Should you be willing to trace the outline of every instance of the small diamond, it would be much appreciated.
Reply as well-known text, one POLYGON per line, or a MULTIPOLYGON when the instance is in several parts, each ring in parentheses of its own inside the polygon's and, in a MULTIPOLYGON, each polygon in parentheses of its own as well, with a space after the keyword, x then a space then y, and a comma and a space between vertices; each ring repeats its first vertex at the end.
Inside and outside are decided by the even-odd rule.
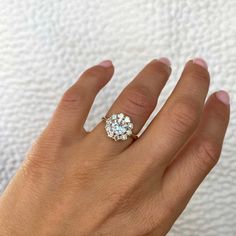
POLYGON ((124 119, 125 122, 128 123, 130 122, 130 119, 127 115, 124 119))
POLYGON ((129 123, 128 125, 131 130, 133 129, 133 123, 129 123))
POLYGON ((129 131, 128 129, 126 133, 129 137, 132 133, 132 132, 129 128, 129 131))
POLYGON ((121 136, 122 141, 123 140, 126 140, 127 138, 127 134, 126 136, 125 134, 121 136))
POLYGON ((120 118, 123 118, 125 116, 123 115, 125 114, 121 113, 117 115, 119 119, 120 118))
POLYGON ((112 120, 115 120, 117 117, 116 113, 115 115, 114 113, 111 117, 112 120))

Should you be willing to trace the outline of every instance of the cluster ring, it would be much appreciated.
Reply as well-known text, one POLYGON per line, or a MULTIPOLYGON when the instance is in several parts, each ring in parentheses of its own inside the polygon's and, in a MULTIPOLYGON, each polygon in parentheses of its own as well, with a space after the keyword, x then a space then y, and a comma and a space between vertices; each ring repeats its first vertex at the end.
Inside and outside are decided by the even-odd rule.
POLYGON ((129 136, 135 140, 139 137, 132 132, 134 126, 129 116, 122 114, 124 113, 119 113, 117 114, 113 114, 109 117, 105 116, 101 119, 105 121, 105 129, 108 137, 111 138, 116 141, 123 141, 128 139, 129 136))

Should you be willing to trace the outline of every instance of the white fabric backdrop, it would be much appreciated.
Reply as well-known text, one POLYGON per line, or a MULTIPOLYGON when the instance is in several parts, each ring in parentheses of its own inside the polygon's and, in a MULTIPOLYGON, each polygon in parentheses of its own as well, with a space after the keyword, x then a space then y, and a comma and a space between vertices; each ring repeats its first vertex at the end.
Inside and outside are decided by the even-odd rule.
POLYGON ((94 105, 87 124, 87 128, 92 128, 108 108, 119 92, 142 67, 151 59, 162 56, 168 56, 173 62, 173 74, 160 99, 162 103, 175 84, 185 61, 190 58, 200 56, 208 61, 212 77, 211 92, 217 89, 225 89, 230 92, 232 104, 232 116, 221 160, 218 165, 196 193, 187 209, 175 225, 169 235, 194 236, 236 236, 236 136, 235 132, 236 124, 236 76, 236 20, 235 16, 236 8, 236 0, 204 0, 200 1, 190 0, 94 0, 39 0, 0 0, 0 191, 3 191, 6 185, 19 166, 28 148, 35 138, 46 124, 64 90, 73 83, 81 72, 89 66, 99 62, 104 59, 112 59, 116 67, 116 72, 114 78, 98 97, 94 105))

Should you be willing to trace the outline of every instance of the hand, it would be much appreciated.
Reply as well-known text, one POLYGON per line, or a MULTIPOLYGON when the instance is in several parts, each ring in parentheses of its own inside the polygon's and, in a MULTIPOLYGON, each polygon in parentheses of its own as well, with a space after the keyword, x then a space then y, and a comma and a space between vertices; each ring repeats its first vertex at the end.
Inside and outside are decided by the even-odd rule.
MULTIPOLYGON (((172 93, 163 107, 136 142, 130 137, 125 141, 115 141, 108 137, 104 128, 105 124, 103 120, 88 134, 83 127, 89 111, 97 93, 111 78, 114 72, 114 67, 110 61, 106 61, 85 71, 77 82, 65 92, 53 116, 48 125, 32 147, 21 167, 3 194, 0 199, 0 235, 29 236, 68 236, 107 235, 112 236, 165 235, 186 206, 192 195, 204 178, 218 161, 229 117, 229 98, 226 92, 222 91, 212 94, 204 105, 209 86, 209 75, 206 63, 200 59, 193 59, 186 64, 180 79, 172 93)), ((122 112, 130 117, 134 125, 134 134, 139 132, 156 106, 157 99, 171 72, 168 59, 162 58, 150 62, 123 91, 109 110, 107 115, 122 112)))

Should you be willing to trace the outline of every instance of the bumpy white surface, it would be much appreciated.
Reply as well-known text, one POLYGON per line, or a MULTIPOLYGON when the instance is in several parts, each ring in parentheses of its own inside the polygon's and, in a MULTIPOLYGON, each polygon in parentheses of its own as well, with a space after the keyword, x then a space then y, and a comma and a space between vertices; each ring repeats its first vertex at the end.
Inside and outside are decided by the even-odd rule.
POLYGON ((0 191, 3 191, 6 185, 19 166, 27 150, 32 142, 46 124, 64 90, 73 83, 81 72, 86 68, 104 59, 112 59, 116 67, 116 72, 114 78, 98 97, 95 103, 87 124, 88 129, 92 127, 98 122, 98 117, 104 114, 119 92, 142 67, 146 63, 153 58, 164 56, 171 58, 173 65, 173 74, 161 97, 161 103, 171 91, 186 60, 195 56, 202 56, 208 61, 212 77, 211 92, 217 89, 226 89, 230 92, 232 103, 232 113, 230 125, 224 147, 221 160, 218 165, 198 190, 187 209, 175 225, 169 235, 194 236, 236 236, 236 142, 235 138, 236 118, 236 41, 236 22, 235 18, 236 6, 236 0, 204 0, 200 1, 192 0, 96 0, 60 0, 56 1, 48 0, 0 0, 0 7, 0 182, 0 191))

